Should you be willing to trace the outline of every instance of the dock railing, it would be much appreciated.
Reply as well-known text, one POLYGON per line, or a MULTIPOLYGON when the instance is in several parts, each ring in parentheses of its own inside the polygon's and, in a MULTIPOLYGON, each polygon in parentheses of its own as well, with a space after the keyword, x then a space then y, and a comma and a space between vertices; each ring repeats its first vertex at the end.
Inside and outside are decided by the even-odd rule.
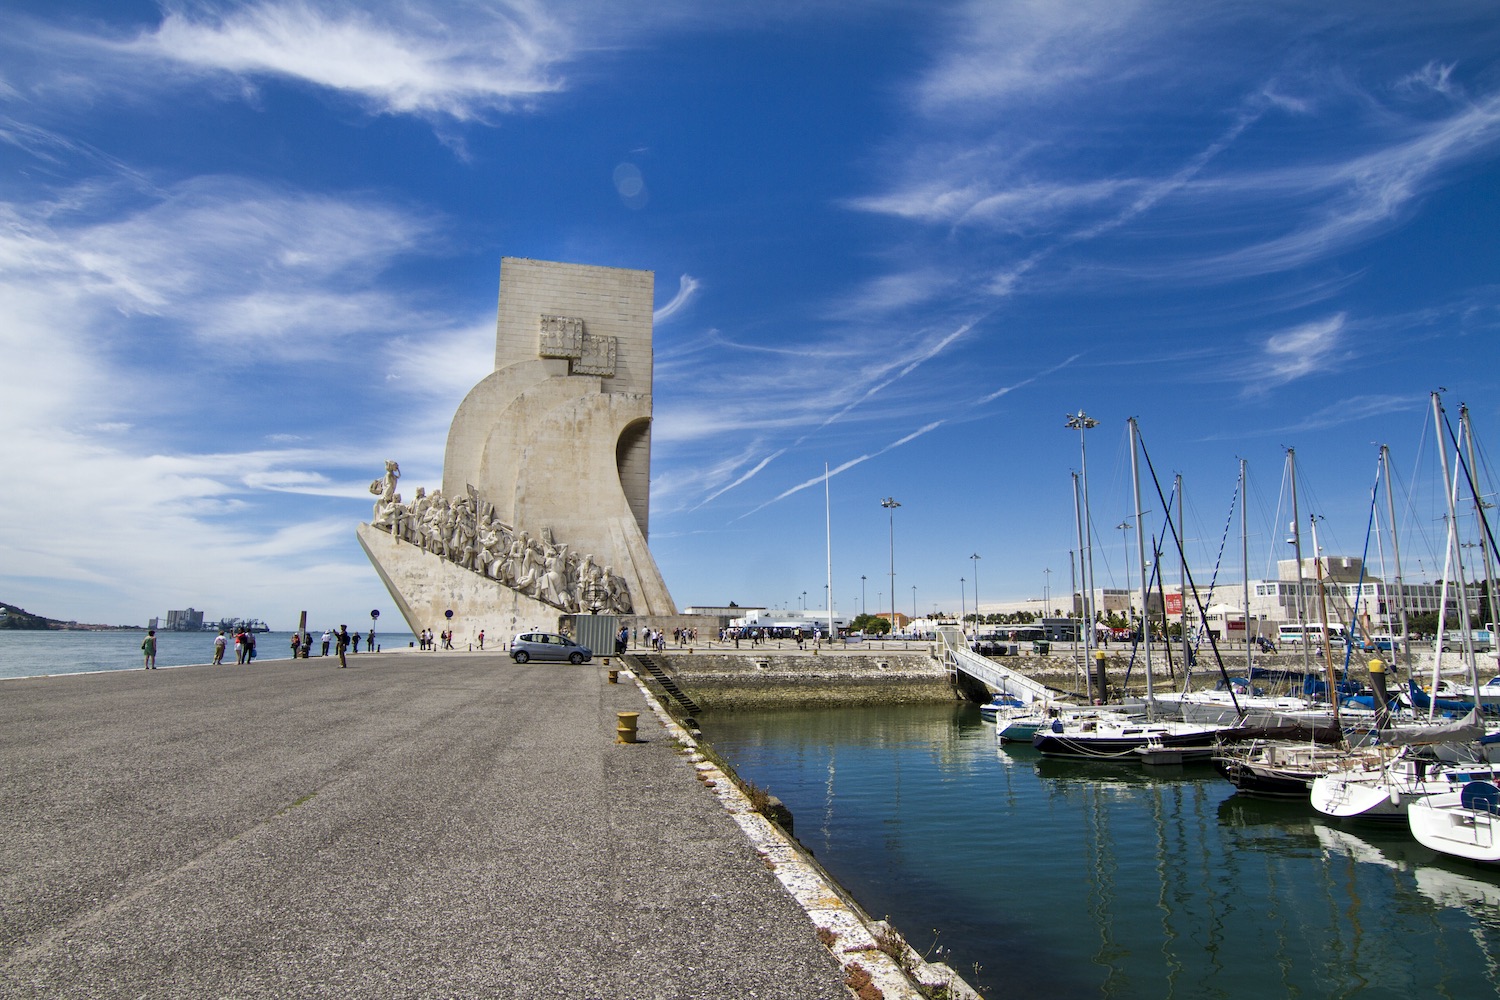
POLYGON ((938 629, 937 635, 944 662, 952 669, 958 670, 986 684, 992 688, 1026 703, 1049 703, 1056 699, 1054 693, 1042 683, 1001 665, 989 658, 972 652, 961 629, 945 627, 938 629))

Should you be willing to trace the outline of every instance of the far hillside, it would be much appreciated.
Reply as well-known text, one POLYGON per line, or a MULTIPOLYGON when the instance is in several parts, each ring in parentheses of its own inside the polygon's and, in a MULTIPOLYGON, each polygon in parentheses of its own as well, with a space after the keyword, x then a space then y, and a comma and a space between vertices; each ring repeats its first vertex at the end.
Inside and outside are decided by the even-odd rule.
POLYGON ((42 630, 62 628, 66 623, 36 615, 9 603, 0 602, 0 629, 42 630))

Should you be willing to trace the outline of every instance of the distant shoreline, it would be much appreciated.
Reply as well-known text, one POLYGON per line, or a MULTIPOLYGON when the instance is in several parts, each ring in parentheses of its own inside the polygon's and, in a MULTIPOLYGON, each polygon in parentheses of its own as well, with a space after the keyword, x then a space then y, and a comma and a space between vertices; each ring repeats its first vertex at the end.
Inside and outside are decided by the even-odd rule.
POLYGON ((147 626, 117 625, 95 625, 91 624, 79 625, 50 622, 42 625, 23 625, 0 623, 0 630, 37 632, 46 631, 64 631, 75 632, 79 631, 96 632, 125 631, 147 631, 147 626))

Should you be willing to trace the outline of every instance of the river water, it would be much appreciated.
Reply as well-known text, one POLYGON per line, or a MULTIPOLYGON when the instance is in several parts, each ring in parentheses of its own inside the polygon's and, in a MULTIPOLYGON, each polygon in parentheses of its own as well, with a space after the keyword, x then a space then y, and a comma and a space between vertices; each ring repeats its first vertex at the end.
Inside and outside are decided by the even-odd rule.
MULTIPOLYGON (((31 676, 131 669, 143 669, 141 643, 147 633, 143 630, 84 631, 80 630, 8 630, 0 630, 0 679, 31 676)), ((157 666, 161 668, 212 662, 215 632, 180 632, 158 631, 157 666)), ((256 659, 289 659, 292 632, 265 632, 256 635, 256 659)), ((234 661, 235 653, 231 635, 225 658, 226 664, 234 661)), ((313 632, 315 657, 321 651, 320 632, 313 632)), ((404 647, 406 636, 398 639, 404 647)))
POLYGON ((743 776, 781 798, 794 813, 796 836, 874 917, 888 917, 919 951, 931 951, 992 996, 1189 998, 1491 996, 1500 986, 1500 873, 1434 856, 1404 831, 1323 823, 1306 804, 1247 800, 1206 765, 1146 771, 1140 766, 1045 760, 1029 748, 1002 748, 971 705, 710 714, 701 719, 705 737, 743 776))

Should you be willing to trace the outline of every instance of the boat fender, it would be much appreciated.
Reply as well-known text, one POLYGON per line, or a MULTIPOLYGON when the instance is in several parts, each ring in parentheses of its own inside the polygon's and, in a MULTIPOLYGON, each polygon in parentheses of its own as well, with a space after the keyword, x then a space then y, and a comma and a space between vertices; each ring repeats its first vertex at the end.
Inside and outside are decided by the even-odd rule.
POLYGON ((1400 791, 1393 787, 1389 793, 1389 799, 1393 807, 1394 806, 1400 806, 1402 799, 1400 791))
POLYGON ((1057 733, 1062 733, 1064 728, 1060 720, 1054 719, 1051 725, 1052 732, 1057 733))

